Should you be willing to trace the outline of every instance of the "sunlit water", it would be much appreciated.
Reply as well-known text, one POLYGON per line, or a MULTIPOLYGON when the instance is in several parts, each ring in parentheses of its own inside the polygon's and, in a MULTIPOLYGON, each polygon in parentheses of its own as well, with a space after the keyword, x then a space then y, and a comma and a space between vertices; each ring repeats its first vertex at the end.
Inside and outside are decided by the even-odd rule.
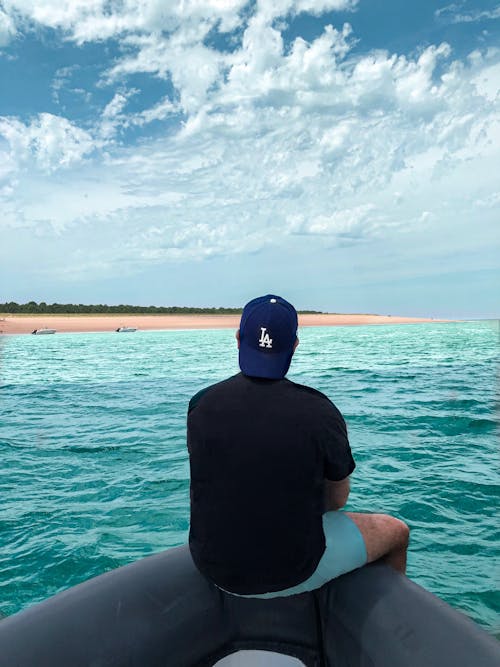
MULTIPOLYGON (((185 441, 185 422, 188 399, 199 389, 238 371, 233 330, 210 330, 2 337, 0 341, 0 613, 7 615, 99 573, 186 541, 189 516, 189 470, 185 441)), ((498 321, 401 326, 309 328, 300 331, 301 341, 289 375, 290 379, 314 386, 329 395, 346 417, 357 468, 353 476, 349 510, 390 512, 408 522, 412 531, 407 575, 492 631, 498 633, 500 528, 498 518, 499 380, 498 372, 499 326, 498 321)))

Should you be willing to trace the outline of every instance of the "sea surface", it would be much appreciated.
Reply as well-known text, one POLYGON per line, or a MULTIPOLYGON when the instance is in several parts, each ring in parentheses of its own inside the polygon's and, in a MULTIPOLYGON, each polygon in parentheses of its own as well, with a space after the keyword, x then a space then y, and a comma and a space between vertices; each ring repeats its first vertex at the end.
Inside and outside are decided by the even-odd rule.
MULTIPOLYGON (((186 408, 190 397, 200 388, 238 372, 234 332, 227 330, 81 334, 58 334, 51 336, 5 336, 0 338, 0 613, 6 616, 86 579, 158 551, 186 542, 189 522, 189 470, 185 439, 186 408)), ((500 526, 498 516, 499 484, 499 321, 378 326, 305 328, 300 331, 300 343, 288 378, 317 388, 329 396, 345 415, 356 463, 348 509, 387 512, 406 520, 412 529, 407 575, 494 633, 499 634, 500 526)))

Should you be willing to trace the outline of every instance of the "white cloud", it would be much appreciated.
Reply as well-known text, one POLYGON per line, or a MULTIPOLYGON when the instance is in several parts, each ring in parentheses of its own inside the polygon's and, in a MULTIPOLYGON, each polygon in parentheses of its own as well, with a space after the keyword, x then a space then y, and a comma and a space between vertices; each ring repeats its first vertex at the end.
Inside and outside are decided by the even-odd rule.
POLYGON ((368 236, 376 230, 376 207, 372 204, 365 204, 349 209, 346 208, 332 213, 322 214, 315 218, 308 217, 301 215, 300 216, 292 215, 289 220, 290 222, 289 232, 295 234, 307 234, 325 236, 336 236, 349 238, 352 240, 358 240, 368 236))
POLYGON ((11 16, 4 12, 0 5, 0 47, 6 46, 16 34, 16 29, 13 20, 11 16))
POLYGON ((88 133, 64 118, 47 113, 41 113, 27 125, 14 118, 0 117, 0 135, 8 142, 10 159, 22 164, 34 159, 35 163, 41 168, 48 171, 52 171, 61 167, 66 167, 81 160, 83 156, 90 153, 95 147, 92 137, 88 133))
POLYGON ((166 97, 151 107, 138 112, 126 113, 125 109, 130 98, 137 95, 140 92, 136 89, 130 89, 117 92, 103 110, 101 118, 95 127, 95 133, 102 141, 102 145, 106 146, 112 141, 119 130, 128 128, 132 126, 137 126, 141 127, 156 120, 164 120, 170 115, 179 114, 179 108, 166 97))
POLYGON ((122 92, 116 93, 110 102, 105 106, 103 113, 104 118, 114 118, 122 112, 128 101, 129 96, 135 93, 133 91, 129 91, 126 95, 122 92))
POLYGON ((475 201, 475 205, 480 208, 487 208, 500 209, 500 191, 490 193, 485 199, 479 199, 475 201))
POLYGON ((96 40, 103 40, 134 33, 181 32, 192 35, 193 39, 199 40, 215 26, 222 32, 234 30, 240 23, 239 12, 248 4, 248 0, 184 0, 180 2, 165 2, 161 0, 123 0, 111 3, 107 0, 52 0, 48 2, 37 0, 4 0, 3 4, 7 14, 17 14, 25 19, 43 26, 61 30, 70 38, 80 44, 96 40))
POLYGON ((185 34, 181 33, 167 39, 157 34, 145 36, 130 36, 122 42, 128 47, 136 49, 136 54, 123 58, 107 72, 105 79, 111 83, 135 73, 151 73, 163 79, 170 78, 179 94, 181 104, 185 111, 189 113, 197 110, 205 102, 208 90, 219 80, 225 59, 223 55, 199 42, 184 43, 185 34))
POLYGON ((268 0, 259 0, 257 4, 257 15, 267 22, 271 22, 274 18, 281 17, 286 17, 289 15, 296 15, 303 12, 318 16, 326 12, 337 11, 353 11, 358 4, 358 0, 274 0, 271 2, 268 0))
POLYGON ((58 69, 56 73, 51 86, 52 90, 52 97, 57 104, 60 101, 59 94, 60 91, 66 88, 71 78, 77 68, 74 66, 70 66, 64 67, 58 69))
POLYGON ((479 67, 477 76, 473 79, 473 83, 479 94, 485 98, 489 102, 495 102, 500 96, 500 63, 496 63, 492 65, 484 67, 479 67))
POLYGON ((282 37, 279 31, 255 17, 250 21, 243 38, 242 48, 228 59, 227 84, 220 89, 220 95, 214 94, 214 104, 222 103, 229 105, 261 102, 270 106, 287 106, 298 103, 307 108, 310 100, 315 104, 321 104, 321 95, 325 92, 332 100, 339 91, 336 87, 345 83, 344 74, 337 64, 337 58, 341 59, 349 52, 348 39, 351 32, 350 26, 346 24, 340 32, 328 25, 323 34, 310 44, 299 38, 295 40, 289 53, 285 55, 282 37))
POLYGON ((141 126, 156 120, 163 120, 169 116, 178 113, 179 111, 178 107, 170 101, 169 97, 165 97, 153 106, 138 113, 131 117, 130 116, 132 123, 141 126))
POLYGON ((497 5, 495 8, 486 10, 478 9, 474 9, 467 11, 462 11, 464 7, 464 2, 459 3, 454 3, 442 8, 436 10, 435 14, 437 17, 452 23, 472 23, 489 20, 495 20, 500 18, 500 5, 497 5))
POLYGON ((100 121, 98 125, 98 133, 100 138, 104 140, 112 140, 119 128, 128 123, 126 116, 123 112, 128 102, 129 98, 137 94, 139 91, 135 89, 131 89, 127 91, 123 90, 115 93, 113 97, 108 104, 104 107, 100 121))

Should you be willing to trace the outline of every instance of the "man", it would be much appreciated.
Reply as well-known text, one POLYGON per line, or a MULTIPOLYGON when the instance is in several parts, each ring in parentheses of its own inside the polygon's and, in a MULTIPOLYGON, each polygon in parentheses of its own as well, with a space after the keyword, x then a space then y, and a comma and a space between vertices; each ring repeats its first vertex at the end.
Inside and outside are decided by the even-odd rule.
POLYGON ((409 529, 403 522, 388 515, 341 512, 349 493, 349 477, 355 466, 348 440, 345 422, 340 412, 328 398, 317 390, 291 382, 285 378, 297 345, 297 313, 290 303, 277 295, 267 295, 252 300, 245 306, 237 335, 241 373, 202 390, 190 400, 188 415, 188 443, 191 473, 191 520, 189 542, 195 564, 202 573, 219 587, 233 594, 264 598, 290 595, 316 589, 331 579, 376 559, 382 559, 399 571, 405 572, 409 529))

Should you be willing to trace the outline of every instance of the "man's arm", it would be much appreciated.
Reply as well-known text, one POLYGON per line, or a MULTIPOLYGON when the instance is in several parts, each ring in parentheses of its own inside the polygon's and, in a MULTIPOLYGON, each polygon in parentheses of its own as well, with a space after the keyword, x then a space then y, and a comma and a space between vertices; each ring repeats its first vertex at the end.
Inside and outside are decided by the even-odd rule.
POLYGON ((334 481, 325 479, 324 484, 325 511, 338 510, 345 506, 349 495, 350 487, 350 480, 348 476, 342 480, 338 481, 334 481))

